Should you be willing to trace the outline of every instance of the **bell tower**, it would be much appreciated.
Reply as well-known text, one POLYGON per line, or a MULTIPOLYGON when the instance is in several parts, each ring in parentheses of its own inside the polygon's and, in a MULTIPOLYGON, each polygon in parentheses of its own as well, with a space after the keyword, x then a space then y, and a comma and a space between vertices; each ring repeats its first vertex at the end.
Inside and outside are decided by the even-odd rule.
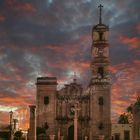
POLYGON ((111 95, 111 87, 110 83, 109 66, 109 46, 108 39, 109 27, 106 25, 102 23, 102 10, 103 6, 101 5, 99 5, 99 23, 93 27, 92 32, 92 37, 91 58, 91 79, 89 87, 90 87, 91 100, 90 104, 91 116, 91 136, 90 134, 91 139, 96 140, 100 139, 100 137, 104 137, 104 140, 110 140, 111 134, 111 99, 110 101, 111 95))
POLYGON ((97 24, 97 25, 93 27, 92 32, 92 49, 91 47, 92 55, 91 53, 92 57, 91 65, 92 73, 92 80, 97 79, 95 78, 102 79, 106 79, 106 81, 109 77, 109 72, 108 68, 109 64, 109 48, 108 37, 109 27, 104 24, 102 24, 101 12, 102 12, 101 8, 104 6, 100 5, 99 7, 100 9, 99 24, 97 24))

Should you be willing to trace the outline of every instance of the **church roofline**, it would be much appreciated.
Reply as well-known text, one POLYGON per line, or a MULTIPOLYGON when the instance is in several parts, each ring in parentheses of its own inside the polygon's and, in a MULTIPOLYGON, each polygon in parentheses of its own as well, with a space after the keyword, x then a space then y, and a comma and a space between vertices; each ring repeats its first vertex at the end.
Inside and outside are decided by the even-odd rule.
POLYGON ((37 79, 37 83, 35 84, 40 85, 57 85, 57 78, 55 77, 38 77, 37 79))
POLYGON ((37 80, 41 80, 52 79, 58 79, 55 77, 37 77, 37 80))

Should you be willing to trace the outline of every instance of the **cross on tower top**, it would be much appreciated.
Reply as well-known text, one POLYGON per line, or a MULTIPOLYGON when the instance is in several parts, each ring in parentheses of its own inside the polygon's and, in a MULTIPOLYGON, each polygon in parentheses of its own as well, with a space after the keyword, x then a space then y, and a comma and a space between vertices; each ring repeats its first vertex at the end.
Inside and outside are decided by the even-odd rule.
POLYGON ((74 72, 74 79, 73 80, 75 84, 77 80, 76 72, 74 72))
POLYGON ((102 24, 102 10, 103 6, 101 4, 98 6, 99 10, 99 24, 102 24))
POLYGON ((77 120, 78 114, 79 109, 80 111, 80 107, 78 107, 78 103, 75 103, 73 107, 71 109, 74 113, 74 118, 76 118, 77 120))

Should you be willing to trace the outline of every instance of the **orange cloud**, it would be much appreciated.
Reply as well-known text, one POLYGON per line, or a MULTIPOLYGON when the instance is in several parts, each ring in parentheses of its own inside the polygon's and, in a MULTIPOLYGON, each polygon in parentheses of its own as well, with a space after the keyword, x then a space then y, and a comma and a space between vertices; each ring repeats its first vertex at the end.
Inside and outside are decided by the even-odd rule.
POLYGON ((0 15, 0 22, 1 22, 5 21, 5 17, 2 15, 0 15))
POLYGON ((113 75, 114 78, 115 76, 112 86, 112 111, 113 117, 112 119, 114 120, 118 118, 120 114, 121 114, 126 111, 126 108, 132 103, 134 103, 138 95, 140 95, 140 86, 139 88, 140 82, 140 78, 139 80, 140 74, 138 70, 140 69, 140 60, 134 60, 133 62, 128 64, 126 63, 111 66, 111 68, 110 69, 113 75))
POLYGON ((140 65, 140 60, 134 60, 133 63, 137 65, 140 65))
POLYGON ((0 112, 0 122, 1 124, 5 124, 5 121, 8 125, 10 121, 9 117, 10 119, 9 113, 5 112, 0 112))
POLYGON ((15 114, 16 114, 18 115, 14 115, 18 118, 19 122, 19 127, 23 129, 26 129, 26 131, 28 127, 29 129, 29 108, 27 107, 28 108, 23 107, 25 108, 20 108, 17 110, 16 110, 15 114))
POLYGON ((140 34, 140 24, 138 24, 136 28, 140 34))
POLYGON ((66 52, 66 48, 61 46, 54 46, 56 45, 50 46, 50 45, 46 47, 46 48, 54 51, 59 53, 63 53, 66 52))
POLYGON ((109 68, 110 72, 114 73, 113 74, 117 73, 117 69, 115 67, 111 66, 109 68))
POLYGON ((36 11, 35 7, 31 4, 29 3, 24 3, 22 4, 18 4, 16 8, 18 10, 20 10, 24 12, 35 13, 36 11))
POLYGON ((15 11, 27 12, 28 13, 32 14, 36 13, 37 10, 36 9, 31 3, 27 3, 26 1, 26 3, 20 2, 16 0, 6 0, 6 4, 8 7, 9 8, 15 11))
POLYGON ((24 99, 17 97, 18 98, 12 97, 14 98, 10 97, 4 97, 0 98, 0 100, 1 103, 11 104, 15 106, 18 106, 22 104, 22 105, 26 105, 27 104, 24 100, 24 99))
POLYGON ((5 75, 4 76, 1 72, 0 74, 1 80, 4 81, 8 81, 9 80, 9 76, 5 75))
POLYGON ((122 36, 120 37, 120 41, 124 44, 129 46, 129 49, 136 49, 140 47, 140 38, 136 37, 131 37, 133 38, 122 36))
MULTIPOLYGON (((15 111, 13 111, 13 118, 16 118, 17 119, 19 124, 19 128, 23 128, 21 129, 26 130, 29 128, 29 109, 27 108, 20 108, 15 111)), ((10 122, 10 116, 9 112, 0 112, 0 123, 6 125, 6 121, 7 123, 8 126, 10 122)))

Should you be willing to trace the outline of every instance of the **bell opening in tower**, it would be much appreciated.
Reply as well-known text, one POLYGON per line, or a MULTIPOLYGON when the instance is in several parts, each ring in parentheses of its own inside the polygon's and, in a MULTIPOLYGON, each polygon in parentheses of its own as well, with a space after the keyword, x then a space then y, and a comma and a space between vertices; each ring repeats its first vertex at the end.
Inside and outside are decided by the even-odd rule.
POLYGON ((100 32, 99 35, 99 40, 102 41, 103 39, 103 32, 100 32))
POLYGON ((98 70, 98 74, 99 78, 104 78, 104 68, 103 67, 99 67, 98 70))

